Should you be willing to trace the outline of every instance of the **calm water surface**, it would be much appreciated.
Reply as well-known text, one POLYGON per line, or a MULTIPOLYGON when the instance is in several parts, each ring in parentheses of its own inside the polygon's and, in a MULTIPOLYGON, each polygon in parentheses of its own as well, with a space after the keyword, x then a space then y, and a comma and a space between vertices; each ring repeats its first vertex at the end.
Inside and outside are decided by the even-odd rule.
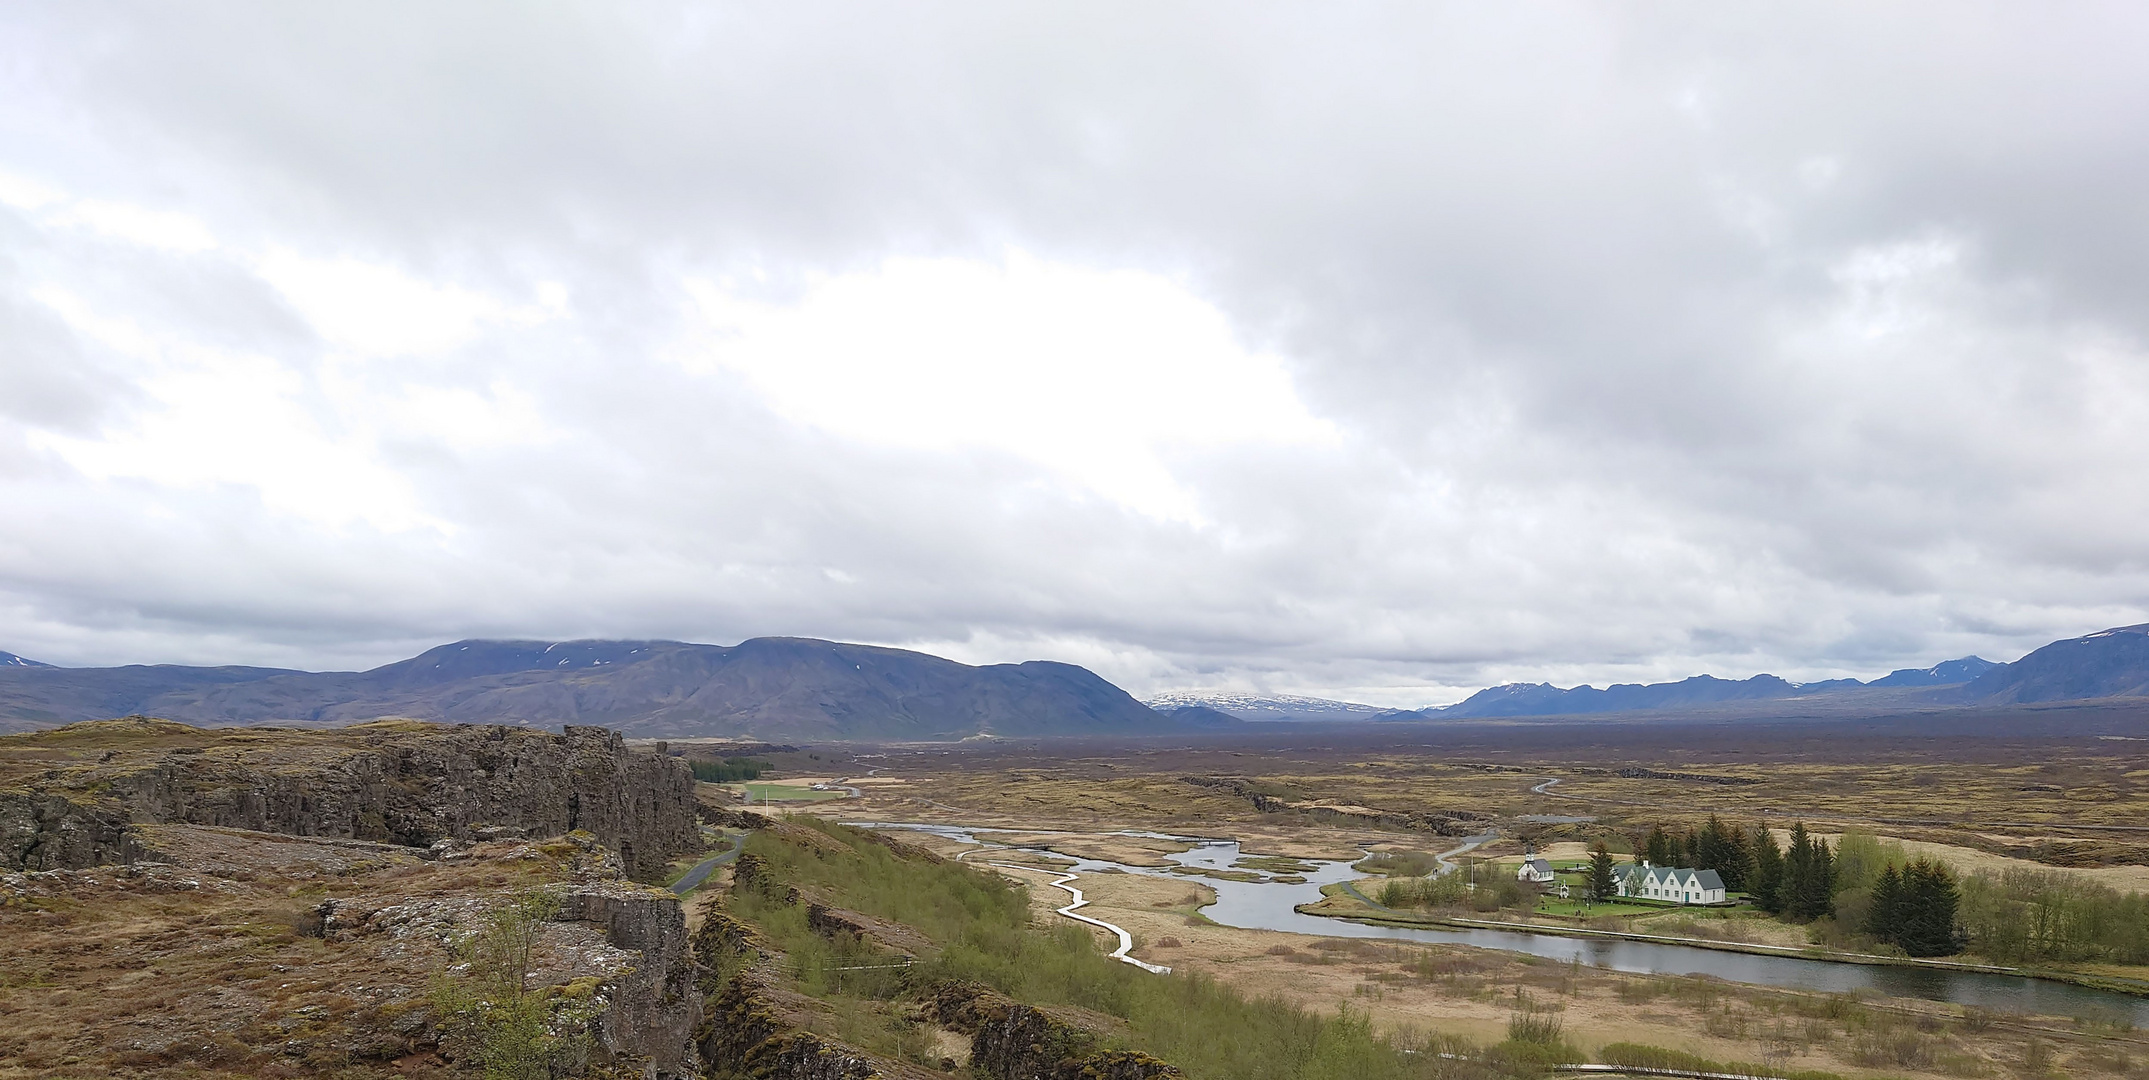
MULTIPOLYGON (((1710 976, 1738 983, 1837 993, 1857 993, 1936 1000, 2006 1012, 2130 1021, 2135 1027, 2149 1027, 2149 999, 2042 979, 1909 966, 1860 964, 1782 956, 1752 955, 1682 945, 1571 937, 1494 929, 1429 929, 1386 927, 1300 914, 1293 907, 1321 900, 1320 885, 1364 877, 1347 862, 1304 861, 1319 868, 1301 884, 1193 879, 1216 891, 1217 902, 1202 909, 1203 915, 1224 926, 1326 936, 1454 944, 1522 953, 1630 973, 1710 976)), ((1227 870, 1241 855, 1237 842, 1134 832, 1124 834, 1183 840, 1198 846, 1166 859, 1183 866, 1227 870)), ((855 823, 866 827, 923 831, 973 842, 991 843, 991 833, 1017 831, 900 823, 855 823)), ((1058 854, 1075 860, 1070 869, 1079 872, 1121 872, 1189 880, 1170 871, 1058 854)))

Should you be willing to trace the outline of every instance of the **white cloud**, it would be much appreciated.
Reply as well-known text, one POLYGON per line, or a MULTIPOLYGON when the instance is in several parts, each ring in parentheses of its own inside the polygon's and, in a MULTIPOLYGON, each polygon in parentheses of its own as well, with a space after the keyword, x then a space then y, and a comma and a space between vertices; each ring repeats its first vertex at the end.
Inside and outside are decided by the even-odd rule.
POLYGON ((308 389, 302 377, 270 358, 187 350, 179 355, 151 357, 153 370, 136 379, 135 388, 151 403, 128 424, 89 437, 32 431, 29 445, 58 456, 92 482, 141 481, 151 488, 190 489, 233 486, 254 490, 269 508, 338 529, 359 522, 391 532, 421 527, 449 529, 416 506, 408 481, 378 459, 362 440, 339 439, 306 404, 308 389))
POLYGON ((216 238, 199 218, 184 213, 150 208, 131 202, 71 197, 63 188, 22 174, 0 171, 0 204, 27 212, 51 226, 85 230, 115 241, 175 252, 203 252, 217 247, 216 238))
POLYGON ((743 374, 783 417, 845 437, 917 450, 991 449, 1023 457, 1146 514, 1190 522, 1201 520, 1197 496, 1172 475, 1169 459, 1174 450, 1260 443, 1305 447, 1334 445, 1339 434, 1298 401, 1280 357, 1246 349, 1223 314, 1174 281, 1153 273, 1055 265, 1017 254, 997 263, 972 260, 893 260, 871 271, 817 279, 792 303, 755 301, 707 280, 688 283, 704 322, 682 354, 690 365, 743 374))
POLYGON ((0 23, 0 501, 0 647, 49 660, 379 661, 460 634, 735 637, 790 633, 943 647, 975 661, 1049 655, 1088 661, 1134 688, 1213 684, 1434 701, 1505 679, 1870 674, 1976 650, 2000 658, 2053 637, 2149 617, 2141 431, 2149 422, 2149 222, 2137 211, 2149 164, 2149 71, 2133 54, 2145 16, 2123 6, 1693 9, 1374 4, 1342 18, 1287 8, 946 6, 880 12, 805 3, 681 16, 657 6, 174 9, 17 6, 0 23))
POLYGON ((415 277, 388 265, 349 258, 312 258, 278 247, 257 260, 258 273, 302 313, 309 323, 334 348, 363 356, 441 353, 473 340, 488 322, 516 317, 533 318, 537 312, 518 312, 493 297, 450 284, 439 284, 415 277))

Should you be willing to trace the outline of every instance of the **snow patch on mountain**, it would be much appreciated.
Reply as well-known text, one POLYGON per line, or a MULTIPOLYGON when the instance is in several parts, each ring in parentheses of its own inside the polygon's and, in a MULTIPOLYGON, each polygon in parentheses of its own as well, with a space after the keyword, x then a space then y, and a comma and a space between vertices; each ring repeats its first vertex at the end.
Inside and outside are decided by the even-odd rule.
POLYGON ((1350 720, 1371 718, 1395 711, 1388 708, 1307 696, 1270 694, 1262 695, 1230 692, 1189 690, 1158 693, 1143 703, 1159 711, 1198 706, 1217 710, 1248 720, 1350 720))

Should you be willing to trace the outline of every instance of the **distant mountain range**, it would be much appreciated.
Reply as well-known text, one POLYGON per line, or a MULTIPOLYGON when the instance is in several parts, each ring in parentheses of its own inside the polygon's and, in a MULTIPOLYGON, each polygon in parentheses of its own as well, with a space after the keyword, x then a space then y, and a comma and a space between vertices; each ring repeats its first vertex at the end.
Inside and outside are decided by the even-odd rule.
POLYGON ((1668 710, 1734 703, 1839 696, 1861 691, 1896 691, 1887 695, 1866 694, 1875 705, 1996 705, 2149 695, 2149 624, 2110 629, 2049 644, 2008 665, 1971 656, 1920 669, 1900 669, 1870 682, 1848 679, 1799 684, 1766 673, 1736 682, 1703 675, 1675 682, 1650 684, 1618 684, 1602 689, 1586 685, 1563 689, 1549 684, 1511 684, 1485 689, 1454 705, 1395 715, 1392 719, 1449 719, 1559 715, 1668 710))
POLYGON ((1490 687, 1455 705, 1408 712, 1312 697, 1176 692, 1142 702, 1083 667, 1048 661, 972 666, 918 652, 799 638, 756 638, 731 647, 666 641, 461 641, 365 672, 309 672, 253 667, 134 666, 62 669, 0 652, 0 733, 137 713, 209 725, 338 724, 388 717, 546 727, 596 723, 648 738, 714 736, 801 740, 946 740, 977 736, 1051 736, 1215 731, 1250 721, 1444 720, 1674 710, 1766 701, 1823 700, 1858 709, 2022 704, 2110 697, 2149 697, 2149 623, 2051 643, 2008 665, 1971 656, 1862 682, 1852 679, 1800 684, 1766 674, 1735 681, 1704 675, 1669 683, 1560 688, 1545 683, 1490 687))
POLYGON ((2149 696, 2149 623, 2101 631, 2048 644, 2011 663, 1983 672, 1961 687, 1961 701, 1987 703, 2027 703, 2095 698, 2149 696))
POLYGON ((758 638, 728 647, 665 641, 461 641, 365 672, 299 672, 266 668, 147 666, 89 669, 0 665, 0 730, 20 730, 135 713, 200 724, 340 724, 385 717, 554 727, 596 723, 649 737, 742 736, 771 739, 943 740, 979 735, 1075 735, 1195 730, 1216 726, 1192 716, 1183 722, 1153 711, 1082 666, 1044 661, 976 667, 917 652, 798 638, 758 638))
MULTIPOLYGON (((1950 685, 1968 682, 1987 672, 2008 666, 1974 656, 1946 661, 1927 669, 1899 669, 1888 675, 1863 684, 1872 687, 1920 687, 1950 685)), ((1857 680, 1835 680, 1855 684, 1857 680)))
POLYGON ((1201 709, 1246 721, 1263 722, 1346 721, 1371 719, 1398 711, 1393 709, 1320 698, 1285 695, 1253 695, 1217 692, 1180 691, 1163 693, 1145 699, 1144 703, 1159 712, 1176 713, 1190 709, 1201 709))

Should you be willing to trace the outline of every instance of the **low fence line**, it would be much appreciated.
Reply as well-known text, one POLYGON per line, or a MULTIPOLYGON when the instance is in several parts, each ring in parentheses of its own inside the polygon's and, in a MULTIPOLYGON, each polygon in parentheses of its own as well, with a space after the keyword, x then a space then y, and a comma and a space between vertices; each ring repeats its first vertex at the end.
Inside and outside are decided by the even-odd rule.
POLYGON ((1781 1080, 1780 1076, 1730 1073, 1659 1067, 1624 1066, 1600 1064, 1561 1064, 1550 1066, 1555 1072, 1622 1075, 1659 1076, 1685 1078, 1692 1080, 1781 1080))

